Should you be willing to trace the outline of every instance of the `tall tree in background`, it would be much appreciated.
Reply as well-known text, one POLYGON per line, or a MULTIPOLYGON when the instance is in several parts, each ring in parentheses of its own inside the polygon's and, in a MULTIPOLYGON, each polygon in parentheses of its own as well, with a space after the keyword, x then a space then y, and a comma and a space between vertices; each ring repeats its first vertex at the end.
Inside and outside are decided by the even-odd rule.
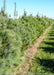
POLYGON ((7 16, 5 13, 5 0, 4 0, 4 4, 2 8, 1 9, 1 13, 0 11, 1 15, 6 16, 7 16))
POLYGON ((1 7, 0 15, 5 16, 5 0, 4 0, 4 4, 3 7, 1 7))
POLYGON ((14 3, 15 5, 14 14, 14 18, 17 18, 18 14, 17 15, 18 12, 16 10, 16 2, 14 3))
POLYGON ((4 13, 5 11, 5 0, 4 1, 4 13))

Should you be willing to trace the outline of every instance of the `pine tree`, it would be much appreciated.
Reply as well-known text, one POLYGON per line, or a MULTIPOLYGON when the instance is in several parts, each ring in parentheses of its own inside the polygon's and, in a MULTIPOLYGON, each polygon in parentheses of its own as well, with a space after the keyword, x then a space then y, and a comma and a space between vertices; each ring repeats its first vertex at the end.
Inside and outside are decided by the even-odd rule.
POLYGON ((17 18, 18 14, 18 12, 16 10, 16 2, 14 3, 15 5, 14 14, 14 18, 17 18))
POLYGON ((5 0, 4 1, 4 13, 5 11, 5 0))

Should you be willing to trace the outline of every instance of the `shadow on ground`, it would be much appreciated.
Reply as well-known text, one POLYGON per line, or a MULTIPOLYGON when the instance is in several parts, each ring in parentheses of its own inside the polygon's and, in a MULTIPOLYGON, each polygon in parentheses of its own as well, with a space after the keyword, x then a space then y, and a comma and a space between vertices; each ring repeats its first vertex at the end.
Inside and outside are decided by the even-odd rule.
POLYGON ((41 47, 44 51, 52 53, 54 53, 54 48, 50 47, 41 47))
POLYGON ((52 30, 47 34, 49 34, 49 38, 46 38, 50 41, 46 41, 48 40, 42 42, 46 45, 49 45, 46 47, 40 47, 40 49, 42 49, 47 52, 54 53, 54 31, 52 30))
MULTIPOLYGON (((47 47, 43 46, 45 47, 42 46, 39 48, 46 52, 53 53, 54 53, 54 30, 51 30, 48 34, 49 37, 46 38, 50 41, 45 40, 47 41, 43 41, 43 42, 46 46, 47 47), (52 41, 51 42, 51 40, 52 40, 52 41)), ((45 71, 54 73, 54 59, 49 58, 51 59, 41 59, 38 57, 36 61, 41 65, 39 66, 43 66, 43 68, 45 71)))
POLYGON ((43 69, 49 72, 50 72, 54 73, 54 59, 46 59, 48 60, 44 59, 37 58, 37 62, 42 66, 43 66, 43 69))

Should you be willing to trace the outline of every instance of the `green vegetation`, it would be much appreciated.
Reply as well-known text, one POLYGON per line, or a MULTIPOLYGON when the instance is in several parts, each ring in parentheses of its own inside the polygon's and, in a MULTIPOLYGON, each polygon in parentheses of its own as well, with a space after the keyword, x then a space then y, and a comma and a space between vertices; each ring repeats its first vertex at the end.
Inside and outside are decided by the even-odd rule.
POLYGON ((23 56, 25 51, 29 46, 30 45, 34 44, 34 40, 35 42, 37 38, 41 35, 42 35, 46 28, 52 24, 53 20, 45 17, 39 17, 37 14, 37 17, 33 17, 32 15, 28 16, 26 16, 26 11, 24 11, 24 16, 23 14, 22 18, 16 19, 12 20, 14 19, 9 19, 5 13, 3 12, 5 11, 1 11, 0 14, 0 75, 9 75, 7 74, 12 75, 14 75, 10 73, 13 72, 17 71, 16 68, 20 63, 23 63, 23 59, 24 61, 23 56))
POLYGON ((32 75, 30 74, 38 75, 54 75, 54 24, 52 27, 46 36, 46 37, 42 42, 39 48, 38 52, 35 56, 33 60, 32 64, 29 70, 30 73, 32 73, 27 75, 32 75))

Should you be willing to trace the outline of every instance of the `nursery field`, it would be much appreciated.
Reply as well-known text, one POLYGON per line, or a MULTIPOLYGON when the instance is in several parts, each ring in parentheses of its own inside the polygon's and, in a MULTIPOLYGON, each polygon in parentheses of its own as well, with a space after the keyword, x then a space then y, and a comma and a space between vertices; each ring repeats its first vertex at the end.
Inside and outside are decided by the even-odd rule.
MULTIPOLYGON (((31 16, 33 15, 27 16, 25 12, 24 14, 21 18, 17 19, 11 19, 6 16, 7 15, 3 16, 0 12, 0 75, 13 75, 14 71, 15 72, 20 70, 17 68, 18 65, 24 62, 24 58, 23 56, 25 55, 25 51, 30 47, 28 46, 35 44, 37 40, 37 38, 38 38, 45 32, 45 28, 46 29, 51 25, 53 24, 53 20, 48 18, 49 17, 43 17, 43 16, 41 17, 37 15, 36 17, 31 16)), ((54 64, 53 60, 54 62, 53 57, 53 52, 54 46, 53 48, 54 43, 53 41, 54 37, 53 39, 54 34, 52 33, 54 33, 53 29, 54 25, 51 30, 51 33, 49 33, 47 38, 44 43, 43 41, 43 45, 40 46, 44 46, 39 48, 42 48, 38 51, 41 51, 37 54, 38 58, 38 59, 35 58, 34 62, 32 63, 35 63, 33 67, 31 68, 30 72, 32 70, 32 72, 35 72, 37 66, 38 66, 37 71, 38 72, 45 72, 45 69, 47 70, 46 71, 50 71, 50 68, 52 73, 54 68, 53 65, 54 64), (48 67, 47 69, 43 67, 43 66, 48 67), (35 60, 37 60, 37 61, 36 63, 35 60), (51 61, 52 63, 50 66, 51 61), (40 63, 40 64, 37 63, 41 62, 40 63), (32 68, 33 68, 34 68, 33 71, 32 68), (43 60, 43 65, 42 63, 43 60), (42 67, 41 66, 39 65, 42 65, 42 67), (41 69, 44 68, 43 70, 41 69), (43 50, 44 48, 44 52, 43 50), (43 55, 43 59, 42 57, 43 55), (46 65, 47 63, 48 65, 46 65), (45 58, 47 59, 44 59, 45 58), (49 61, 49 64, 48 63, 49 61), (40 69, 39 67, 40 66, 40 69)))

